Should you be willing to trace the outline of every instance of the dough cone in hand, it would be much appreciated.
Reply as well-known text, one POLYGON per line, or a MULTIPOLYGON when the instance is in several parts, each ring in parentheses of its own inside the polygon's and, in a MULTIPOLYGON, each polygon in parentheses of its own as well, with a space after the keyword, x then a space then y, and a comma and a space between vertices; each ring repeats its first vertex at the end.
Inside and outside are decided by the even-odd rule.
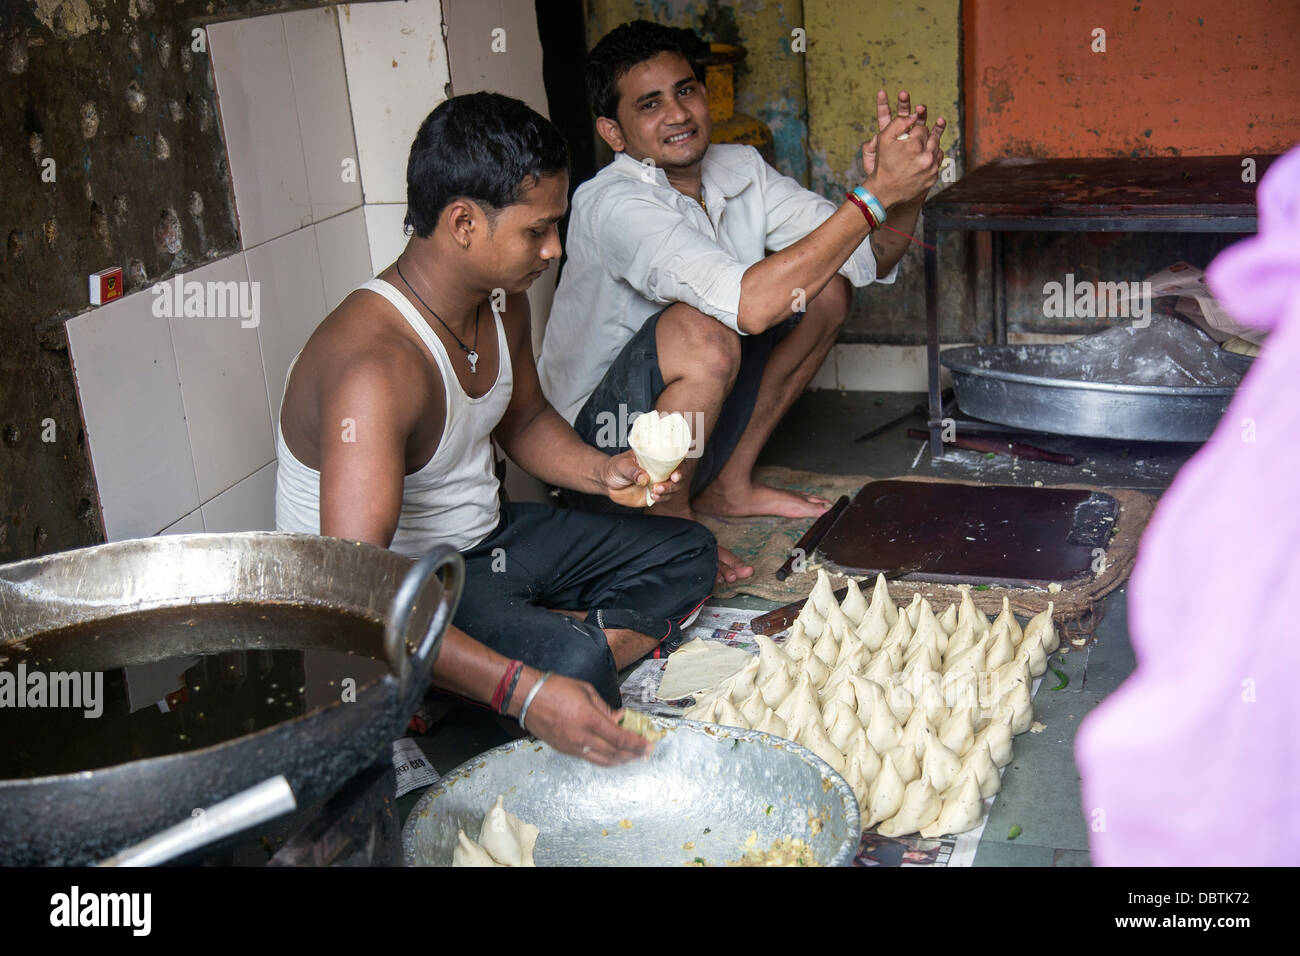
MULTIPOLYGON (((689 452, 692 438, 687 418, 676 412, 662 415, 654 409, 638 416, 631 428, 628 441, 638 463, 650 476, 652 483, 667 481, 689 452)), ((653 503, 649 486, 646 490, 647 507, 653 503)))

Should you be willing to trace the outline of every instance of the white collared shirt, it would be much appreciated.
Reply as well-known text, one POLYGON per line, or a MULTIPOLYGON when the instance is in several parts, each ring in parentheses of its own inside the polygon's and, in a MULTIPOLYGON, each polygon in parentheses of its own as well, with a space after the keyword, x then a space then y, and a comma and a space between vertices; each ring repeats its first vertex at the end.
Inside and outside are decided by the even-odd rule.
MULTIPOLYGON (((568 257, 552 305, 539 365, 542 388, 553 406, 571 423, 621 350, 649 316, 675 301, 689 304, 736 331, 742 276, 751 265, 803 238, 829 218, 838 206, 769 166, 752 146, 716 144, 709 146, 701 166, 702 192, 708 211, 669 184, 663 169, 642 164, 623 153, 575 192, 566 239, 568 257)), ((863 241, 838 271, 856 286, 895 281, 897 266, 881 278, 868 239, 863 241)))

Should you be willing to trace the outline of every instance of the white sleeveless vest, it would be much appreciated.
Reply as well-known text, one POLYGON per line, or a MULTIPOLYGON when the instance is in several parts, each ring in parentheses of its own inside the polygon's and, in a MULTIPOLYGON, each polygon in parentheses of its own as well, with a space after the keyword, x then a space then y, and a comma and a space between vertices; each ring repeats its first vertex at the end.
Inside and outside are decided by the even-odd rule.
MULTIPOLYGON (((499 500, 490 435, 503 416, 512 395, 513 377, 508 346, 501 317, 492 309, 498 339, 499 367, 496 383, 480 398, 470 398, 461 386, 445 348, 416 309, 396 288, 381 279, 372 279, 359 287, 381 295, 396 307, 428 347, 437 362, 444 385, 446 413, 443 431, 435 454, 421 469, 404 477, 401 511, 390 550, 416 559, 441 542, 463 551, 480 542, 496 527, 499 519, 499 500)), ((280 530, 320 534, 320 473, 297 460, 287 446, 277 412, 276 443, 277 450, 276 527, 280 530)), ((297 361, 295 355, 285 387, 297 361)))

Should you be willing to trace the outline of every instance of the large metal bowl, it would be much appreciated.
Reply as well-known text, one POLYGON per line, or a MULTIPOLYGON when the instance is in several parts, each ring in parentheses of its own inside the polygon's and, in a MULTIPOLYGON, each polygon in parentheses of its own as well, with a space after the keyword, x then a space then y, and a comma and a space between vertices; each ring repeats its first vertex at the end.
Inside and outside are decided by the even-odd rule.
MULTIPOLYGON (((1235 386, 1161 386, 1077 381, 1024 373, 996 365, 1006 362, 1007 346, 974 346, 944 350, 939 359, 951 371, 958 407, 965 413, 984 420, 1040 432, 1089 437, 1168 442, 1201 442, 1209 439, 1235 393, 1235 386)), ((1055 346, 1017 346, 1015 350, 1036 356, 1055 346)))
POLYGON ((763 733, 659 716, 653 720, 668 731, 649 759, 606 769, 559 753, 548 746, 527 738, 490 750, 457 767, 417 802, 403 828, 404 855, 408 866, 450 866, 459 828, 475 839, 485 814, 500 794, 506 810, 541 829, 534 856, 538 866, 681 866, 698 858, 717 865, 741 858, 749 849, 767 850, 777 838, 797 837, 810 845, 817 865, 850 866, 856 852, 861 832, 857 802, 850 787, 829 765, 801 745, 763 733))
MULTIPOLYGON (((127 642, 83 649, 78 669, 103 670, 209 652, 264 649, 250 630, 238 643, 203 626, 204 611, 244 603, 308 605, 385 621, 383 646, 355 648, 356 652, 385 657, 390 673, 358 690, 355 701, 334 700, 291 718, 211 746, 75 772, 0 780, 0 865, 81 865, 101 860, 213 804, 282 773, 303 808, 325 799, 400 735, 426 688, 441 641, 455 610, 463 580, 463 561, 451 548, 439 548, 415 563, 386 549, 353 541, 296 534, 255 532, 161 537, 118 542, 0 566, 0 657, 12 646, 40 647, 46 636, 70 625, 106 620, 125 613, 177 607, 192 609, 199 623, 188 632, 159 642, 147 629, 127 642)), ((308 647, 312 634, 302 634, 289 646, 308 647)))

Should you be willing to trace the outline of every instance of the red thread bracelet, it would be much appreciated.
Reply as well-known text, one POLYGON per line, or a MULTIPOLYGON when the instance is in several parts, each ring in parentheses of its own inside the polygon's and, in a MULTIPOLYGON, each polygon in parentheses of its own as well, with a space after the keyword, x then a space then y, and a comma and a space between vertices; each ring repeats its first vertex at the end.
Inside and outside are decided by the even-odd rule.
POLYGON ((869 225, 872 230, 878 229, 880 225, 865 202, 855 194, 851 192, 846 192, 846 199, 858 207, 868 221, 869 225))
POLYGON ((511 680, 522 667, 522 661, 511 660, 492 697, 490 704, 492 711, 500 713, 501 704, 511 680))

